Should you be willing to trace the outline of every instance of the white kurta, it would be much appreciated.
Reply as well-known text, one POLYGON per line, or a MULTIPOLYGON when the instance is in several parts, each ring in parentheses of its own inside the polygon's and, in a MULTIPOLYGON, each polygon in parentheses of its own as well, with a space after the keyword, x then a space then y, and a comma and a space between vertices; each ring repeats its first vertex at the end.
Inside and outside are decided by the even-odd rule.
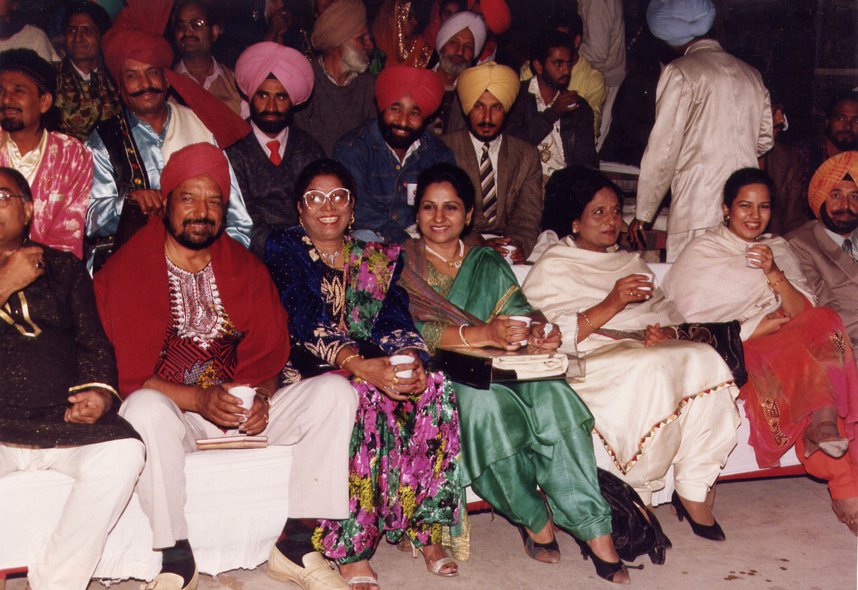
MULTIPOLYGON (((602 301, 618 279, 631 274, 651 272, 639 255, 625 252, 598 253, 577 248, 570 237, 547 250, 529 273, 523 289, 528 300, 560 328, 563 335, 562 352, 585 355, 585 378, 571 384, 595 416, 595 429, 612 459, 616 471, 646 499, 651 492, 662 488, 664 475, 672 463, 675 467, 677 491, 685 498, 702 501, 735 444, 739 418, 734 401, 738 394, 729 368, 714 349, 704 344, 671 340, 652 347, 645 347, 641 340, 592 334, 577 345, 578 313, 602 301)), ((649 301, 629 305, 603 327, 623 331, 643 330, 650 324, 672 325, 685 321, 657 287, 649 301)))

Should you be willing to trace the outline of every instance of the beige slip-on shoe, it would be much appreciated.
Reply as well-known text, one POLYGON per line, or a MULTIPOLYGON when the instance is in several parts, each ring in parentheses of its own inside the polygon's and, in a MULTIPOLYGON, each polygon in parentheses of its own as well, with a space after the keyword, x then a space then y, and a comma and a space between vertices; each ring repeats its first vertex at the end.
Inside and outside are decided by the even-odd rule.
POLYGON ((173 573, 162 573, 157 576, 147 584, 141 585, 141 590, 196 590, 199 582, 199 573, 195 571, 193 577, 187 585, 182 585, 184 581, 182 577, 173 573))
POLYGON ((337 572, 324 558, 320 553, 316 552, 307 553, 302 557, 303 567, 297 565, 282 554, 275 546, 272 550, 268 560, 267 575, 276 580, 295 583, 305 590, 349 590, 349 586, 337 572))

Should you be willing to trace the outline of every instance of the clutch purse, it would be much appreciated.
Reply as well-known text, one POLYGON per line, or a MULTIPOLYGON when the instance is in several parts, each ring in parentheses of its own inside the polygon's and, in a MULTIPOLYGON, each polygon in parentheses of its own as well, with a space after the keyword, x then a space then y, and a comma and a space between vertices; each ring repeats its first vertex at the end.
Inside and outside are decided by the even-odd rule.
POLYGON ((483 349, 459 347, 450 347, 438 349, 438 360, 441 368, 454 381, 480 389, 488 389, 491 383, 549 380, 565 378, 568 366, 568 357, 564 354, 556 352, 529 352, 527 348, 514 351, 487 348, 483 349))

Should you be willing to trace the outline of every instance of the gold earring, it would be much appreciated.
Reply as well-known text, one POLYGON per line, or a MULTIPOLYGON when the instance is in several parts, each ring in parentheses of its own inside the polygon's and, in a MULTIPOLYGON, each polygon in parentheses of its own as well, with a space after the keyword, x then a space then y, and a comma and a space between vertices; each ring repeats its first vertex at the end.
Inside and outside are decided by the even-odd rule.
POLYGON ((725 226, 729 224, 730 218, 730 214, 728 213, 726 214, 725 214, 723 218, 723 222, 725 226))

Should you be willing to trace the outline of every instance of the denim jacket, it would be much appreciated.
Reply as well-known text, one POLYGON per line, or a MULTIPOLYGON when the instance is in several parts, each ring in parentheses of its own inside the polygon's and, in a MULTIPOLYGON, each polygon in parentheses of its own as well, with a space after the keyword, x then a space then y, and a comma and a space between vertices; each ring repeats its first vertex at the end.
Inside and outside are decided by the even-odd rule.
MULTIPOLYGON (((376 119, 371 119, 345 135, 334 145, 333 158, 343 164, 354 177, 357 187, 354 230, 367 229, 376 232, 389 242, 400 243, 409 237, 405 230, 415 223, 415 203, 409 201, 408 185, 416 185, 418 176, 424 170, 440 162, 455 163, 455 157, 446 145, 427 130, 421 135, 419 147, 407 157, 404 163, 400 163, 383 138, 376 119)), ((413 199, 414 191, 412 186, 411 194, 413 199)))

